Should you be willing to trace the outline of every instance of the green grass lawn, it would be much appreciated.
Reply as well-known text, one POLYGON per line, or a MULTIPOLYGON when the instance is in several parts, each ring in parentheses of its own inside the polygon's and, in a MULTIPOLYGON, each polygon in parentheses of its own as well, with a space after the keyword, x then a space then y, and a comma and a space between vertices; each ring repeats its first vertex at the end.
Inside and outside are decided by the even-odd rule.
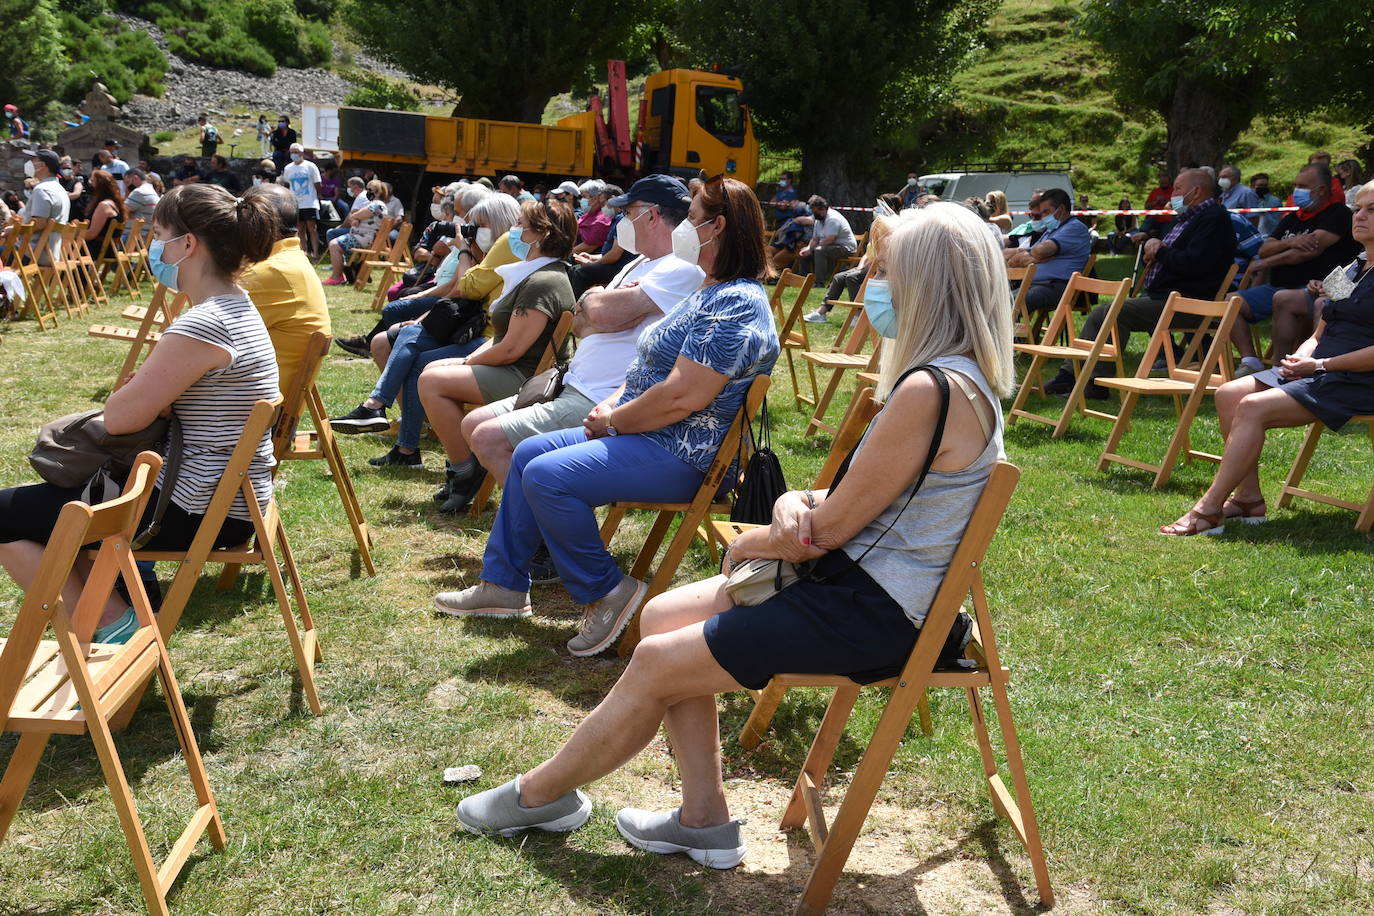
MULTIPOLYGON (((524 621, 456 621, 431 615, 432 593, 474 581, 490 520, 436 516, 428 495, 439 482, 440 454, 427 442, 425 472, 377 472, 364 462, 390 445, 377 437, 343 440, 375 542, 379 577, 362 578, 333 485, 316 463, 292 462, 282 471, 280 501, 321 632, 326 659, 318 668, 325 715, 306 712, 268 583, 251 570, 223 595, 206 576, 170 645, 230 839, 223 854, 202 843, 172 895, 174 911, 189 914, 765 913, 790 911, 811 863, 811 842, 775 826, 825 702, 820 691, 792 691, 762 747, 746 753, 734 739, 750 708, 743 694, 721 700, 727 786, 753 851, 743 868, 725 874, 628 849, 609 817, 623 804, 657 808, 675 805, 676 771, 661 738, 624 770, 590 787, 597 816, 577 834, 494 841, 456 832, 452 806, 469 790, 442 786, 443 767, 475 762, 485 771, 476 789, 500 784, 552 751, 619 675, 619 659, 572 660, 563 648, 578 612, 560 587, 535 587, 535 617, 524 621)), ((1186 465, 1158 492, 1139 471, 1095 469, 1107 423, 1088 419, 1054 442, 1045 427, 1019 423, 1007 433, 1007 454, 1025 473, 988 560, 986 578, 1053 877, 1064 913, 1359 913, 1374 909, 1374 733, 1369 672, 1374 660, 1368 536, 1353 531, 1353 513, 1306 504, 1272 512, 1271 523, 1214 538, 1160 539, 1154 530, 1186 509, 1210 479, 1212 465, 1186 465)), ((1006 825, 993 821, 961 695, 934 695, 935 736, 908 733, 831 909, 848 914, 1032 912, 1035 894, 1026 860, 1006 825)), ((0 914, 141 913, 138 888, 94 754, 84 737, 54 740, 0 854, 0 914)), ((35 480, 24 458, 42 421, 101 403, 123 355, 120 344, 88 338, 80 319, 41 334, 31 321, 0 327, 0 486, 35 480)), ((159 858, 193 807, 164 706, 152 694, 119 742, 159 858)), ((828 442, 804 440, 784 366, 774 376, 775 443, 793 486, 806 484, 822 463, 828 442)), ((1363 429, 1325 440, 1310 481, 1359 497, 1371 482, 1370 443, 1363 429)), ((342 413, 362 399, 376 376, 369 363, 330 356, 320 382, 330 409, 342 413)), ((1141 407, 1125 450, 1156 458, 1173 428, 1168 404, 1141 407)), ((365 294, 330 288, 336 334, 355 334, 372 322, 365 294)), ((1297 447, 1298 431, 1273 432, 1262 471, 1271 495, 1297 447)), ((842 742, 833 776, 841 785, 857 765, 863 738, 842 742)), ((1195 427, 1200 447, 1220 446, 1210 405, 1195 427)), ((706 552, 697 548, 678 576, 684 583, 708 572, 706 552)), ((615 550, 628 563, 642 527, 626 524, 615 550)), ((0 581, 0 620, 11 620, 20 594, 0 581)), ((855 718, 871 727, 879 702, 868 696, 855 718)))

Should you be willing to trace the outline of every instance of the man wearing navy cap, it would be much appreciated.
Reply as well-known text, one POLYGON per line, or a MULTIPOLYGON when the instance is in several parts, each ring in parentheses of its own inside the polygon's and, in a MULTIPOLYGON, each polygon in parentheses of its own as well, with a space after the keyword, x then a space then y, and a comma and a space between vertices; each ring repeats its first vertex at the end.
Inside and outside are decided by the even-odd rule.
MULTIPOLYGON (((686 218, 690 197, 681 180, 663 175, 650 175, 634 183, 629 192, 609 202, 624 212, 617 237, 622 248, 635 256, 607 286, 589 289, 575 306, 573 331, 581 340, 565 376, 563 392, 552 401, 516 410, 514 397, 481 407, 465 416, 460 434, 476 455, 448 468, 451 495, 444 506, 453 513, 465 509, 488 471, 504 482, 515 446, 524 439, 545 432, 580 426, 589 411, 624 384, 627 368, 636 356, 636 343, 642 330, 668 313, 700 287, 705 278, 701 269, 672 255, 672 230, 686 218)), ((460 431, 435 429, 445 444, 460 431)), ((547 554, 540 551, 534 563, 548 562, 547 554)))
POLYGON ((58 225, 68 223, 70 211, 70 198, 57 179, 60 167, 60 159, 57 153, 49 149, 41 149, 36 151, 23 151, 33 159, 33 177, 38 180, 31 193, 26 209, 27 217, 36 226, 32 238, 35 245, 46 235, 45 248, 37 253, 38 265, 49 266, 60 260, 60 239, 58 225))

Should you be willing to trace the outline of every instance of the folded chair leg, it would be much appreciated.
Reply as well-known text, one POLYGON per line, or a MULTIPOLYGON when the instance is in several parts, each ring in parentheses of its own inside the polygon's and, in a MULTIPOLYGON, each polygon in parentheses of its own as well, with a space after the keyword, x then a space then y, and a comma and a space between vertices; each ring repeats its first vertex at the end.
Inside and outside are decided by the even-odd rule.
POLYGON ((918 702, 917 712, 918 711, 921 732, 925 736, 930 738, 933 734, 933 724, 929 702, 929 692, 925 691, 918 702))
POLYGON ((772 720, 787 688, 771 682, 756 695, 754 707, 739 736, 738 741, 743 748, 751 750, 755 748, 761 743, 769 728, 772 720))
POLYGON ((165 698, 200 809, 209 817, 206 828, 210 840, 215 849, 224 850, 227 837, 209 783, 208 777, 183 698, 164 647, 162 656, 159 662, 159 676, 162 682, 165 698))
POLYGON ((856 685, 836 688, 810 749, 780 825, 783 830, 805 825, 807 812, 806 789, 807 781, 819 793, 823 787, 825 775, 833 758, 859 694, 860 686, 856 685))
POLYGON ((233 586, 236 581, 241 568, 241 564, 233 563, 226 563, 216 584, 216 589, 221 592, 226 591, 233 586))
POLYGON ((48 733, 26 733, 21 735, 0 781, 0 843, 2 843, 23 799, 49 738, 48 733))
MULTIPOLYGON (((1053 907, 1055 899, 1049 876, 1045 855, 1038 828, 1038 823, 1024 767, 1024 763, 1004 680, 995 674, 991 686, 1009 771, 1012 777, 1015 798, 1009 818, 1024 844, 1032 866, 1042 907, 1053 907)), ((997 786, 1005 793, 1005 788, 997 777, 997 786)))
MULTIPOLYGON (((304 639, 296 621, 279 564, 271 545, 263 544, 263 555, 285 628, 302 682, 302 688, 312 713, 320 715, 323 710, 316 686, 314 675, 314 664, 319 652, 318 638, 304 605, 300 608, 306 631, 304 639)), ((284 539, 284 532, 278 526, 277 537, 284 539)), ((284 554, 290 555, 283 541, 284 554)))
POLYGON ((371 538, 357 495, 337 442, 327 424, 328 416, 317 388, 313 384, 307 395, 307 401, 317 432, 318 443, 338 492, 360 553, 362 562, 369 576, 376 576, 377 572, 371 553, 371 538))
MULTIPOLYGON (((283 526, 279 526, 277 537, 283 554, 283 559, 301 617, 302 625, 307 633, 315 633, 316 629, 308 604, 306 593, 283 526)), ((314 642, 314 661, 323 661, 322 649, 317 637, 314 642)))
MULTIPOLYGON (((1283 484, 1277 505, 1280 509, 1288 507, 1293 499, 1293 494, 1289 489, 1299 487, 1325 427, 1319 420, 1308 426, 1301 448, 1283 484)), ((1371 425, 1371 435, 1374 435, 1374 425, 1371 425)))
POLYGON ((636 558, 630 574, 633 578, 642 579, 647 576, 674 517, 674 513, 666 511, 660 511, 655 519, 650 531, 636 558))
POLYGON ((609 548, 616 532, 625 514, 625 509, 612 506, 607 509, 607 514, 600 531, 601 538, 604 546, 609 548))

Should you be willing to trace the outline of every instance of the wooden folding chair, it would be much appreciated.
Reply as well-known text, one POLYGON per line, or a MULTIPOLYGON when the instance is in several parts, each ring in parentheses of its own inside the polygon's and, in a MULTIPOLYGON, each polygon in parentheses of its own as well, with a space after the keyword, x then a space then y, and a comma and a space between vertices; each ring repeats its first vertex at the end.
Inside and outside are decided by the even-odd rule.
POLYGON ((369 576, 376 576, 376 570, 371 553, 370 533, 348 470, 333 432, 317 384, 318 371, 333 339, 322 332, 314 332, 308 340, 296 376, 283 387, 283 407, 279 418, 273 429, 273 449, 278 462, 290 460, 324 460, 333 479, 360 554, 360 558, 369 576), (313 425, 311 430, 297 429, 305 412, 310 414, 313 425))
POLYGON ((862 233, 855 236, 857 247, 853 253, 838 260, 835 269, 835 273, 858 266, 865 255, 868 239, 868 233, 862 233))
POLYGON ((1033 283, 1037 265, 1033 263, 1025 267, 1008 267, 1007 272, 1010 283, 1017 284, 1012 304, 1014 325, 1014 338, 1024 338, 1027 342, 1036 343, 1040 339, 1034 332, 1034 325, 1026 303, 1026 297, 1033 283))
POLYGON ((137 328, 104 324, 92 325, 88 330, 88 336, 129 342, 129 349, 115 381, 116 389, 139 363, 146 347, 149 351, 161 337, 161 333, 189 303, 189 297, 180 292, 174 293, 158 282, 151 297, 149 306, 142 308, 143 316, 137 328))
MULTIPOLYGON (((823 301, 827 308, 838 313, 842 312, 837 334, 829 352, 837 353, 842 351, 850 333, 857 329, 857 313, 863 309, 866 290, 871 273, 864 277, 852 300, 834 299, 827 299, 823 301)), ((813 383, 813 395, 817 392, 813 383)))
POLYGON ((248 473, 259 443, 272 427, 282 404, 281 396, 271 401, 259 400, 251 412, 189 549, 182 551, 136 551, 135 559, 180 564, 164 597, 158 619, 164 639, 169 638, 181 616, 201 571, 207 563, 222 563, 234 567, 244 564, 260 564, 266 567, 301 678, 303 691, 312 712, 319 714, 323 711, 315 683, 315 663, 323 658, 317 630, 310 613, 303 585, 291 551, 275 494, 265 509, 260 509, 248 473), (214 548, 214 542, 237 495, 243 494, 255 533, 249 543, 229 548, 214 548), (298 628, 282 569, 284 564, 301 622, 298 628), (280 564, 275 552, 280 548, 280 564))
POLYGON ((141 298, 141 290, 134 279, 133 263, 126 249, 123 238, 126 227, 131 235, 141 229, 142 220, 136 220, 128 224, 111 220, 101 240, 95 260, 102 282, 113 273, 114 285, 107 291, 112 294, 118 293, 121 288, 126 289, 133 298, 141 298))
POLYGON ((801 392, 795 364, 794 351, 803 353, 811 349, 809 334, 803 318, 805 303, 811 289, 814 278, 812 274, 801 276, 785 268, 779 278, 770 298, 770 302, 779 331, 780 346, 786 357, 797 409, 801 410, 803 404, 814 405, 818 387, 812 363, 804 364, 810 373, 811 395, 807 396, 801 392), (796 290, 790 305, 784 303, 784 293, 788 290, 796 290))
POLYGON ((124 250, 130 261, 132 276, 135 285, 140 284, 144 278, 152 280, 147 264, 147 254, 151 230, 151 226, 145 226, 145 221, 140 218, 132 221, 129 225, 129 230, 124 243, 124 250))
POLYGON ((1075 414, 1115 420, 1117 416, 1088 408, 1084 395, 1087 386, 1092 383, 1092 372, 1101 359, 1114 361, 1118 377, 1124 374, 1123 352, 1116 327, 1118 315, 1128 296, 1129 277, 1115 282, 1090 279, 1074 272, 1051 319, 1041 344, 1013 344, 1016 352, 1030 355, 1032 360, 1008 414, 1007 425, 1012 425, 1018 417, 1053 426, 1052 438, 1058 438, 1066 432, 1075 414), (1058 416, 1036 414, 1024 407, 1032 390, 1043 392, 1043 371, 1050 360, 1068 360, 1074 363, 1075 385, 1058 416), (1095 338, 1089 341, 1076 334, 1073 303, 1083 291, 1112 297, 1104 321, 1095 338), (1068 341, 1067 345, 1052 343, 1062 337, 1068 341))
POLYGON ((389 253, 391 245, 390 232, 396 225, 395 220, 390 217, 380 217, 377 233, 369 247, 355 247, 349 254, 348 265, 358 265, 361 273, 361 266, 363 262, 382 258, 389 253))
POLYGON ((138 459, 120 497, 94 507, 75 501, 64 506, 8 638, 0 640, 0 730, 20 733, 0 785, 0 842, 8 831, 51 735, 89 733, 104 774, 150 914, 168 915, 167 895, 204 832, 215 849, 224 849, 226 838, 196 740, 165 644, 128 548, 162 462, 154 452, 144 452, 138 459), (197 800, 197 809, 159 869, 154 861, 112 733, 117 712, 143 690, 156 671, 197 800), (117 576, 123 576, 140 626, 124 645, 90 643, 96 624, 117 576), (84 543, 101 542, 76 608, 66 608, 60 594, 84 543), (50 627, 56 639, 42 640, 50 627))
POLYGON ((1007 690, 1010 670, 1001 663, 981 573, 986 553, 1019 478, 1019 469, 1005 462, 998 462, 974 511, 901 675, 867 686, 891 688, 891 693, 832 824, 826 821, 820 792, 862 686, 842 677, 799 674, 775 674, 772 683, 835 689, 781 821, 782 829, 807 826, 818 851, 796 913, 819 914, 827 908, 837 882, 919 701, 928 687, 957 687, 965 690, 984 773, 995 812, 1008 819, 1028 852, 1042 907, 1049 908, 1055 902, 1007 690), (935 664, 951 626, 965 599, 972 596, 974 627, 966 655, 976 663, 971 669, 935 670, 935 664), (990 688, 1014 790, 1010 792, 1000 775, 979 690, 990 688))
POLYGON ((860 313, 854 330, 846 342, 843 350, 838 353, 807 351, 802 354, 803 359, 822 370, 829 369, 831 374, 824 391, 819 394, 812 416, 808 422, 804 435, 811 439, 819 429, 835 433, 837 428, 828 424, 825 419, 831 402, 847 372, 864 370, 872 372, 878 368, 881 350, 881 339, 871 326, 866 313, 860 313), (872 345, 871 353, 865 354, 862 348, 871 341, 872 345))
POLYGON ((363 260, 359 267, 354 285, 355 289, 360 290, 364 289, 371 276, 372 269, 393 268, 405 268, 410 263, 409 250, 409 241, 413 225, 408 221, 401 224, 396 239, 377 257, 363 260))
POLYGON ((37 262, 37 248, 33 243, 35 227, 31 222, 15 226, 10 252, 10 268, 18 274, 25 291, 25 301, 21 313, 32 312, 41 332, 49 323, 56 328, 58 319, 48 280, 37 262))
POLYGON ((1190 429, 1203 399, 1229 379, 1221 360, 1222 351, 1229 345, 1229 335, 1243 301, 1236 295, 1226 302, 1186 299, 1175 292, 1170 295, 1134 378, 1098 378, 1095 383, 1123 392, 1122 404, 1098 464, 1098 471, 1105 470, 1113 462, 1155 473, 1152 487, 1160 487, 1168 481, 1180 456, 1219 462, 1220 456, 1195 450, 1190 447, 1190 429), (1147 395, 1172 397, 1179 420, 1161 463, 1155 465, 1122 456, 1116 450, 1130 425, 1130 419, 1140 398, 1147 395), (1198 336, 1213 334, 1212 344, 1196 369, 1180 367, 1175 359, 1169 331, 1182 315, 1198 320, 1198 328, 1188 330, 1198 336), (1151 365, 1161 356, 1165 359, 1166 375, 1162 378, 1150 378, 1151 365))
MULTIPOLYGON (((882 405, 875 400, 873 388, 865 388, 856 395, 849 412, 832 442, 828 458, 812 484, 814 490, 829 489, 841 465, 850 452, 858 443, 882 405)), ((771 684, 763 690, 751 692, 755 699, 755 707, 739 736, 739 744, 746 749, 754 749, 761 742, 786 691, 786 686, 771 684)), ((764 526, 719 519, 709 522, 713 537, 727 547, 744 531, 764 526)), ((923 700, 920 706, 922 729, 927 734, 931 733, 928 705, 923 700)))
MULTIPOLYGON (((1280 508, 1288 507, 1296 497, 1350 510, 1358 513, 1355 525, 1356 531, 1369 532, 1374 525, 1374 486, 1363 504, 1315 492, 1300 486, 1322 434, 1328 428, 1319 420, 1309 426, 1302 445, 1283 483, 1278 504, 1280 508)), ((1372 446, 1374 444, 1374 415, 1357 415, 1348 422, 1366 423, 1372 446)))
MULTIPOLYGON (((572 329, 574 318, 572 311, 566 311, 561 314, 558 322, 542 356, 531 377, 551 369, 564 349, 572 329)), ((469 510, 471 515, 475 517, 480 515, 486 510, 497 483, 493 475, 489 473, 474 496, 469 510)), ((468 404, 463 407, 465 414, 479 405, 468 404)))
POLYGON ((69 318, 75 317, 78 306, 75 293, 71 285, 71 265, 63 260, 66 244, 63 235, 71 230, 70 224, 58 224, 49 220, 42 233, 38 235, 34 250, 34 259, 38 260, 38 253, 49 250, 50 240, 55 233, 59 240, 57 256, 47 265, 39 265, 40 275, 51 291, 56 290, 58 300, 69 318))
POLYGON ((82 314, 88 313, 90 307, 108 306, 110 302, 88 243, 83 235, 89 227, 89 222, 75 223, 64 257, 71 261, 78 286, 82 294, 82 314))
MULTIPOLYGON (((1080 290, 1077 300, 1073 304, 1074 309, 1081 312, 1089 312, 1094 306, 1092 290, 1080 290)), ((1092 253, 1079 272, 1084 278, 1095 279, 1094 275, 1097 253, 1092 253)))
MULTIPOLYGON (((731 510, 730 503, 717 501, 717 496, 732 465, 739 459, 746 426, 751 423, 760 409, 770 383, 769 376, 760 374, 752 382, 741 407, 726 434, 693 499, 688 503, 611 502, 601 529, 602 542, 609 546, 627 510, 634 509, 655 511, 657 516, 637 556, 630 576, 650 583, 643 604, 667 589, 693 540, 700 534, 713 549, 714 540, 704 525, 712 514, 728 514, 731 510), (679 516, 681 524, 656 567, 654 561, 674 518, 679 516)), ((618 652, 627 657, 639 640, 639 623, 637 613, 622 638, 618 652)), ((743 473, 742 459, 735 473, 743 473)))

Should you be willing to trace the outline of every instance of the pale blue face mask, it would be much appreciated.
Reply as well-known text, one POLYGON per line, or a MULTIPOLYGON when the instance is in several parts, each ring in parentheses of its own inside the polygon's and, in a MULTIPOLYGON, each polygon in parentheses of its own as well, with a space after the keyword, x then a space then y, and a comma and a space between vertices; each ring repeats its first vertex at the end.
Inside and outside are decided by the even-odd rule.
MULTIPOLYGON (((157 281, 169 289, 174 291, 178 290, 179 261, 175 264, 168 264, 162 260, 162 255, 166 242, 154 239, 150 244, 147 258, 149 270, 157 281)), ((182 235, 167 241, 176 241, 186 236, 182 235)))
POLYGON ((893 308, 889 283, 887 280, 869 280, 864 296, 864 310, 875 330, 884 338, 895 339, 897 335, 897 320, 893 308))
POLYGON ((1310 206, 1312 202, 1312 197, 1310 189, 1295 188, 1293 192, 1293 200, 1296 205, 1301 208, 1306 208, 1310 206))
POLYGON ((517 227, 512 227, 508 234, 509 245, 514 256, 520 260, 525 260, 533 245, 522 240, 523 230, 517 227))
POLYGON ((1056 216, 1051 215, 1040 219, 1031 221, 1032 230, 1038 232, 1050 232, 1057 228, 1060 224, 1056 216))

